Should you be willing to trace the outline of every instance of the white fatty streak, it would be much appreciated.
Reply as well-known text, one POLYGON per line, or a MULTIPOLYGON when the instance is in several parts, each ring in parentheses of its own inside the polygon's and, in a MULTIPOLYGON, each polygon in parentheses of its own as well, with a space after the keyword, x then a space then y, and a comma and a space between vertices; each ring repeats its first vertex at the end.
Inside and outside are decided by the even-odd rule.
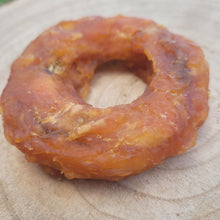
POLYGON ((83 136, 96 129, 99 129, 106 125, 106 123, 105 119, 101 119, 97 121, 92 121, 81 126, 76 129, 70 133, 69 137, 73 140, 74 140, 83 136))
POLYGON ((73 115, 77 113, 81 110, 83 109, 82 105, 76 104, 71 102, 67 104, 61 109, 61 110, 51 115, 51 114, 47 117, 46 118, 46 119, 41 121, 41 123, 49 123, 53 124, 57 123, 59 117, 63 116, 66 112, 70 111, 70 114, 73 115))

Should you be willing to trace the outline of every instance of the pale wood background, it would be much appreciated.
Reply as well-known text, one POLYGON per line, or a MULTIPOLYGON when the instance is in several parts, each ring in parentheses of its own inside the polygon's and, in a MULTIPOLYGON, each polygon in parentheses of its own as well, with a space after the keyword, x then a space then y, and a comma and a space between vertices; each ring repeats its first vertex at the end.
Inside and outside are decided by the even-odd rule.
MULTIPOLYGON (((220 92, 220 1, 178 0, 128 0, 124 1, 110 0, 106 1, 96 0, 55 0, 51 1, 41 0, 17 0, 0 7, 0 94, 6 83, 10 72, 10 66, 13 61, 34 38, 47 28, 62 20, 71 19, 77 19, 84 16, 95 15, 112 16, 120 13, 129 16, 137 16, 152 19, 168 27, 174 32, 185 35, 195 41, 202 47, 209 62, 211 74, 210 87, 210 114, 204 126, 200 129, 196 147, 186 154, 168 159, 165 163, 144 173, 116 183, 90 180, 58 181, 45 174, 37 165, 28 163, 17 149, 6 142, 1 124, 0 129, 0 219, 127 219, 215 219, 220 220, 220 92)), ((97 73, 92 83, 91 91, 88 98, 88 102, 99 107, 130 102, 142 93, 145 87, 144 83, 130 73, 108 68, 103 75, 97 73)))

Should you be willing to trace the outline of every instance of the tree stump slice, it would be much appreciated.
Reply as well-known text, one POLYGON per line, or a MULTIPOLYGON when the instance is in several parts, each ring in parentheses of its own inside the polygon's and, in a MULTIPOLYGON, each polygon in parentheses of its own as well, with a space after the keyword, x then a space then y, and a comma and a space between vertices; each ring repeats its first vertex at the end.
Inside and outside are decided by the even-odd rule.
MULTIPOLYGON (((201 46, 210 65, 210 98, 209 102, 210 110, 208 118, 200 130, 196 145, 193 149, 182 155, 170 158, 161 165, 136 176, 131 177, 119 182, 113 182, 89 180, 65 180, 59 181, 44 173, 37 164, 28 163, 25 159, 23 154, 5 140, 1 118, 0 123, 0 159, 1 163, 0 180, 0 219, 87 219, 124 219, 128 220, 163 219, 220 219, 220 71, 220 2, 216 0, 205 1, 195 0, 187 0, 183 1, 175 0, 128 0, 124 1, 84 0, 79 1, 65 0, 40 0, 36 1, 24 0, 15 0, 0 7, 0 34, 1 38, 0 45, 0 94, 6 84, 10 73, 10 65, 21 53, 30 42, 46 29, 62 20, 74 20, 85 16, 98 15, 107 17, 120 14, 151 19, 167 27, 173 32, 183 35, 191 39, 201 46)), ((141 95, 145 87, 144 83, 134 75, 123 70, 107 68, 98 71, 93 81, 87 101, 95 106, 102 107, 130 102, 141 95)))

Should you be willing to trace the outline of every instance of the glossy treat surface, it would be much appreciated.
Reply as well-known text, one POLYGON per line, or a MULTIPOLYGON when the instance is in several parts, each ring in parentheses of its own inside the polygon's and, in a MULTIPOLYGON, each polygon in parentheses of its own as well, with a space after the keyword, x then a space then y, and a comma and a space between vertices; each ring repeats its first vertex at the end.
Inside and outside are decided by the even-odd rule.
POLYGON ((78 178, 87 178, 113 180, 118 180, 141 172, 159 164, 167 158, 184 152, 195 145, 198 129, 204 122, 208 114, 208 94, 209 70, 202 51, 195 43, 180 36, 172 33, 162 26, 150 20, 120 16, 110 18, 90 17, 74 21, 64 21, 44 32, 26 48, 22 55, 12 64, 10 77, 8 83, 1 96, 1 106, 5 135, 8 141, 24 153, 28 161, 39 163, 50 173, 59 172, 69 179, 78 178), (149 86, 138 99, 129 104, 110 107, 103 109, 95 108, 84 101, 89 89, 89 85, 98 66, 112 60, 121 60, 125 66, 146 82, 149 86))

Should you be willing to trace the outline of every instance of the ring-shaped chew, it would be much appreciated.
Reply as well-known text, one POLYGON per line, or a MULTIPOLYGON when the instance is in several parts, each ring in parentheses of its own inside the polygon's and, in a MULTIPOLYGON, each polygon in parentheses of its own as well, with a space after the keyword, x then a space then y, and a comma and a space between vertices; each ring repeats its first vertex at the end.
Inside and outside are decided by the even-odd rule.
POLYGON ((149 20, 119 16, 109 18, 89 17, 74 21, 64 21, 44 32, 28 46, 19 58, 12 64, 10 77, 1 97, 1 108, 5 135, 8 141, 19 149, 25 154, 28 161, 39 163, 52 173, 59 172, 69 179, 78 178, 86 178, 116 180, 139 173, 149 168, 156 166, 169 157, 183 153, 195 145, 198 129, 207 117, 208 111, 208 93, 209 71, 202 50, 193 42, 170 32, 164 27, 149 20), (132 103, 110 107, 103 109, 93 107, 83 101, 89 89, 89 84, 98 65, 111 60, 121 60, 124 65, 140 77, 149 85, 144 93, 132 103))

